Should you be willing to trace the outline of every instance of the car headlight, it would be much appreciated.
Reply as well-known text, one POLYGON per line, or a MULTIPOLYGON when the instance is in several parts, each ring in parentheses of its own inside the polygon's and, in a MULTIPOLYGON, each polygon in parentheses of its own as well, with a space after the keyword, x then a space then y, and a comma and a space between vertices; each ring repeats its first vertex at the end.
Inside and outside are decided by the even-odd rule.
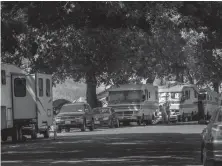
POLYGON ((61 118, 56 118, 55 120, 56 122, 60 122, 61 120, 61 118))
POLYGON ((104 117, 103 120, 108 120, 110 118, 108 117, 104 117))

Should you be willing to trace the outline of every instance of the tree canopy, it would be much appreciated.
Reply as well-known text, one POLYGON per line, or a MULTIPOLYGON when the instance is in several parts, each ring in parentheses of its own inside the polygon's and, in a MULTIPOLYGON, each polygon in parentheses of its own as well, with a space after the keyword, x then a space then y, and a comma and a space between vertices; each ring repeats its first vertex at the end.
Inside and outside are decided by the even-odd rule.
POLYGON ((222 7, 221 2, 76 2, 2 2, 2 56, 2 61, 21 65, 24 59, 28 59, 30 68, 35 71, 53 74, 54 81, 61 81, 67 78, 71 78, 76 81, 85 81, 87 84, 87 100, 93 108, 96 106, 96 86, 103 84, 108 85, 126 83, 132 80, 137 81, 143 78, 149 78, 148 82, 152 82, 155 77, 162 77, 166 76, 170 79, 174 79, 181 82, 188 81, 191 83, 213 83, 217 88, 222 79, 221 72, 222 68, 221 45, 221 19, 220 14, 222 7))

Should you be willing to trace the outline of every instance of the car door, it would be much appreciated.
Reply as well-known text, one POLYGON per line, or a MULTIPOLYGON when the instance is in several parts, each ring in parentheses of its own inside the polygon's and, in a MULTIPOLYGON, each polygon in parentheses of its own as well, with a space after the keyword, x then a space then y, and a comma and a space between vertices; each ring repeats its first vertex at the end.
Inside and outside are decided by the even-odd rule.
POLYGON ((206 144, 207 143, 210 141, 211 137, 211 133, 212 127, 215 122, 217 116, 219 112, 219 109, 218 109, 214 111, 210 120, 209 124, 207 126, 206 131, 203 137, 206 144))

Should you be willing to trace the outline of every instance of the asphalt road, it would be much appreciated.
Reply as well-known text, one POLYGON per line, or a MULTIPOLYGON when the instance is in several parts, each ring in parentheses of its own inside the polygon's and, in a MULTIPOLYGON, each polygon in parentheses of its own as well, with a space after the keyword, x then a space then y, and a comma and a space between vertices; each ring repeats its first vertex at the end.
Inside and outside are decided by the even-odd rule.
POLYGON ((57 140, 40 138, 36 140, 28 140, 25 142, 16 144, 8 143, 2 143, 1 154, 2 165, 23 166, 37 166, 41 165, 62 166, 66 165, 97 166, 103 165, 116 166, 141 166, 150 165, 161 166, 165 165, 176 166, 197 166, 201 165, 200 160, 200 134, 205 125, 179 125, 177 126, 151 126, 129 127, 114 129, 97 129, 92 132, 89 131, 85 132, 73 131, 70 133, 64 133, 58 134, 57 140))

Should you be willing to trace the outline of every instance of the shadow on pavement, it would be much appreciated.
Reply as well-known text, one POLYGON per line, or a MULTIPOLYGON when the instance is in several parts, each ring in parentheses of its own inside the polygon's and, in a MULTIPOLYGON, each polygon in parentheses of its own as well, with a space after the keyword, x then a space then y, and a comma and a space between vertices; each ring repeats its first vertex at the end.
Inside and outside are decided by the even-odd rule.
POLYGON ((14 144, 6 144, 2 145, 2 165, 76 165, 116 165, 132 165, 136 166, 151 165, 157 165, 161 166, 166 165, 176 166, 201 165, 200 160, 200 144, 201 138, 199 134, 183 134, 173 133, 159 134, 161 133, 153 134, 147 133, 145 134, 125 134, 103 135, 90 135, 58 138, 57 140, 41 140, 31 141, 26 143, 13 145, 14 144))

